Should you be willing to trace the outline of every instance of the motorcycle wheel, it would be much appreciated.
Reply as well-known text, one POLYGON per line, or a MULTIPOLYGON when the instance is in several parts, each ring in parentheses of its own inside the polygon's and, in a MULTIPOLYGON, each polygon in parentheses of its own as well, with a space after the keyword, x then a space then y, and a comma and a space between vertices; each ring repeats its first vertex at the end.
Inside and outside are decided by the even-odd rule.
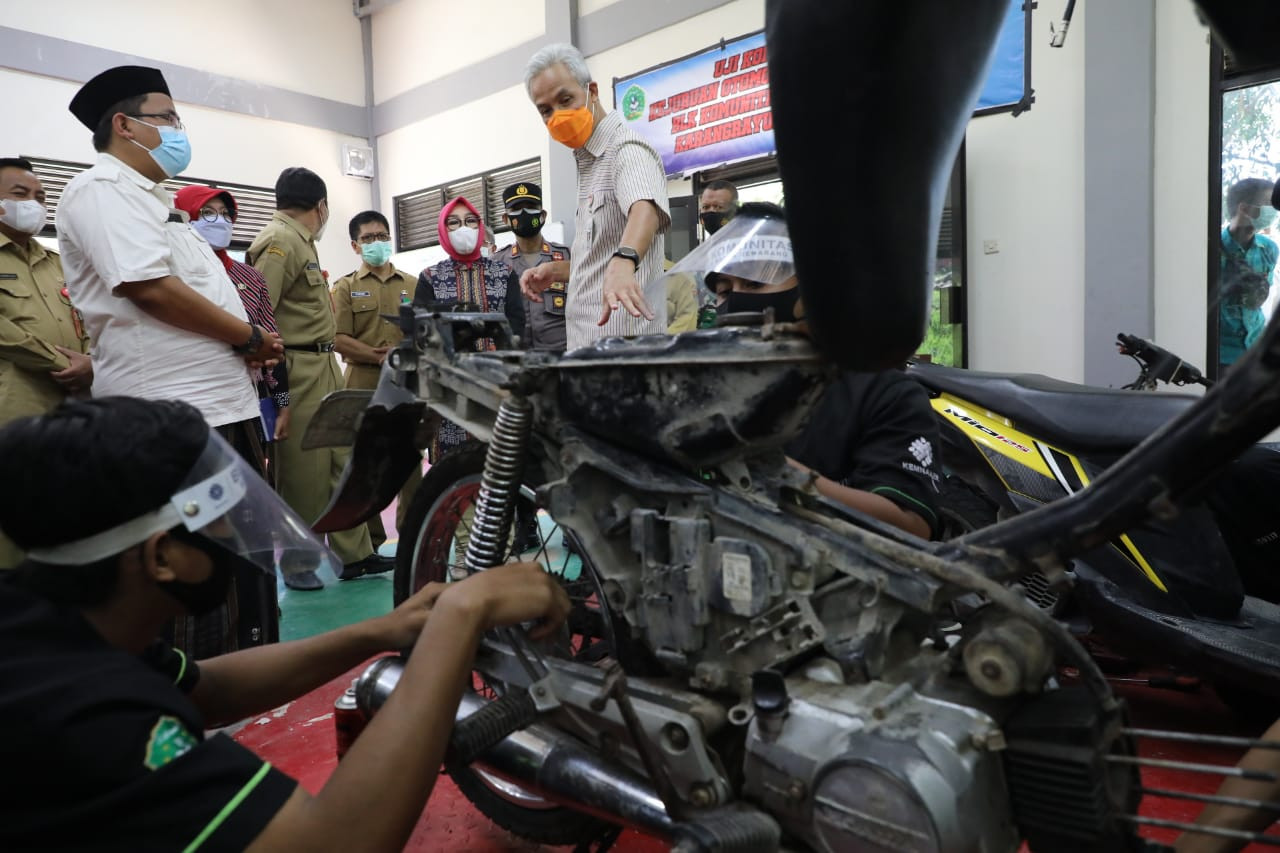
MULTIPOLYGON (((398 549, 393 591, 397 605, 428 583, 453 581, 466 576, 463 562, 472 514, 479 492, 487 447, 471 442, 446 455, 429 469, 405 516, 403 530, 410 534, 398 549)), ((549 845, 577 844, 598 838, 613 828, 610 824, 547 800, 537 794, 474 767, 452 769, 453 782, 479 811, 499 826, 526 839, 549 845)), ((563 578, 574 606, 569 618, 571 641, 562 653, 584 661, 612 654, 615 647, 613 628, 594 568, 572 532, 555 524, 548 533, 539 528, 539 547, 517 555, 508 545, 509 556, 543 563, 546 570, 563 578), (578 557, 556 547, 561 531, 576 546, 578 557)), ((473 689, 482 695, 499 696, 504 685, 477 673, 473 674, 473 689)), ((525 486, 521 498, 532 501, 533 491, 525 486)))
MULTIPOLYGON (((942 484, 938 504, 942 527, 940 538, 944 540, 952 539, 996 523, 998 519, 997 508, 987 499, 967 483, 954 477, 946 477, 942 484)), ((1061 614, 1065 607, 1065 601, 1050 585, 1047 579, 1038 571, 1021 578, 1020 584, 1027 599, 1040 608, 1056 616, 1061 614)))

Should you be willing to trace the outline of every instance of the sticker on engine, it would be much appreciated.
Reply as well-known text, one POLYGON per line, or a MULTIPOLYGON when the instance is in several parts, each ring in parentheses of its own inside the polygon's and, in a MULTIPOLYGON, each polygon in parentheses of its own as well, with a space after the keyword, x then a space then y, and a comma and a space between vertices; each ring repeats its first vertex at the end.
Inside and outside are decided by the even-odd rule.
POLYGON ((731 600, 749 602, 753 600, 752 567, 751 559, 748 555, 736 553, 723 553, 721 558, 722 590, 725 598, 731 600))

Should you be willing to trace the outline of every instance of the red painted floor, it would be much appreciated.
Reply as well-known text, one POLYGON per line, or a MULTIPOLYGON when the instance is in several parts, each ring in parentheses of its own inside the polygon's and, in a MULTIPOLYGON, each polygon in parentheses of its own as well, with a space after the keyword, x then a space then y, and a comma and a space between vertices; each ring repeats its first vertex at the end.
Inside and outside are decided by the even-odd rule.
MULTIPOLYGON (((271 714, 247 723, 234 737, 314 792, 321 788, 336 764, 334 748, 333 703, 363 666, 271 714)), ((526 842, 497 827, 471 807, 447 776, 442 776, 406 850, 413 851, 545 851, 571 849, 547 847, 526 842)), ((1208 690, 1186 693, 1120 684, 1116 688, 1131 704, 1135 726, 1247 736, 1257 735, 1237 721, 1208 690)), ((1145 741, 1141 746, 1142 756, 1221 764, 1234 763, 1240 753, 1228 749, 1145 741)), ((1143 776, 1145 786, 1212 793, 1220 781, 1217 777, 1178 772, 1146 769, 1143 776)), ((1146 816, 1191 822, 1200 810, 1196 802, 1147 799, 1140 813, 1146 816)), ((669 849, 663 842, 628 831, 614 848, 621 853, 655 853, 669 849)), ((1168 843, 1177 835, 1174 831, 1149 829, 1143 835, 1168 843)), ((1248 850, 1274 849, 1253 844, 1248 850)))

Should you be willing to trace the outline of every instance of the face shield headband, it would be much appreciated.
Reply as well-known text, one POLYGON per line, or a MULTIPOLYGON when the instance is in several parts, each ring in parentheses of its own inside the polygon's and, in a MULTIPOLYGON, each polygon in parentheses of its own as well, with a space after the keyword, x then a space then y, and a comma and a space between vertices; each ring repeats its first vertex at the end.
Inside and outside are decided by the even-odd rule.
POLYGON ((149 512, 88 537, 54 546, 30 549, 27 554, 30 559, 53 565, 84 565, 116 555, 156 534, 180 526, 205 538, 269 574, 273 574, 278 560, 300 565, 318 565, 322 557, 328 557, 330 566, 341 564, 302 521, 216 431, 210 430, 207 444, 191 470, 166 503, 149 512))
MULTIPOLYGON (((740 213, 670 269, 665 275, 677 277, 691 276, 704 283, 718 274, 728 275, 763 284, 775 285, 783 283, 796 274, 791 244, 785 221, 779 218, 744 215, 740 213)), ((703 302, 715 296, 707 290, 699 296, 703 302)))

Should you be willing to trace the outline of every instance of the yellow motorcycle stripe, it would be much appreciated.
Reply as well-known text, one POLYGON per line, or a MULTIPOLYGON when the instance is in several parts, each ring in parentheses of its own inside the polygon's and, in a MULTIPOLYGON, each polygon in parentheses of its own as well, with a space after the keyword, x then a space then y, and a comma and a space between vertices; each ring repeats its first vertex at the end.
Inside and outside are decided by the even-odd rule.
POLYGON ((978 445, 988 448, 1050 479, 1056 479, 1035 448, 1035 439, 1015 429, 1007 419, 997 413, 977 408, 958 398, 945 394, 941 394, 931 399, 931 405, 943 419, 954 424, 963 433, 978 445))
MULTIPOLYGON (((1119 538, 1119 542, 1124 545, 1123 553, 1138 566, 1152 583, 1163 592, 1168 593, 1168 589, 1142 554, 1127 534, 1122 534, 1119 538)), ((1086 486, 1090 483, 1079 461, 1074 455, 1066 454, 1082 484, 1086 486)), ((1112 547, 1117 547, 1113 542, 1112 547)))

